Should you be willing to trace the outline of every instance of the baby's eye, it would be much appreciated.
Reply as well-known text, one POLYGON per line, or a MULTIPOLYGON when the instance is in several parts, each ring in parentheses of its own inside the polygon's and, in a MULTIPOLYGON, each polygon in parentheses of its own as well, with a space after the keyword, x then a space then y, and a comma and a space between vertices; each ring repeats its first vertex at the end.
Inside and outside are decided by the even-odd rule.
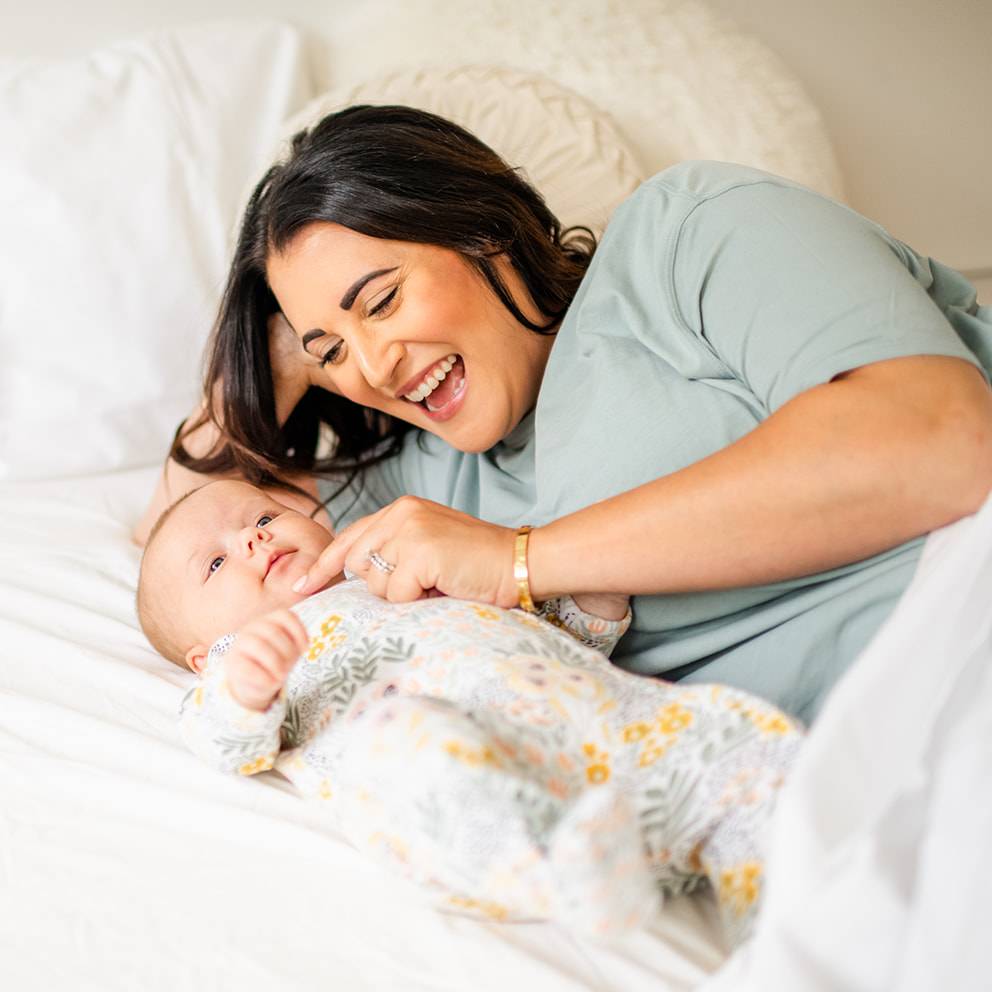
POLYGON ((211 561, 208 567, 209 574, 212 574, 220 568, 224 560, 224 556, 218 556, 211 561))
POLYGON ((259 519, 258 517, 257 526, 260 527, 265 527, 275 518, 267 514, 263 514, 259 519))

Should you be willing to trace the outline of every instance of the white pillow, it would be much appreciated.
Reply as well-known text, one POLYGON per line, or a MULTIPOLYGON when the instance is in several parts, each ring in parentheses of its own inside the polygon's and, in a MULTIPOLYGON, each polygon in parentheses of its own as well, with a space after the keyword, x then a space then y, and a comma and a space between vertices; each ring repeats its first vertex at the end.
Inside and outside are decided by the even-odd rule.
POLYGON ((465 127, 501 155, 512 166, 522 168, 564 226, 585 225, 600 234, 612 212, 645 178, 633 153, 609 117, 587 99, 539 74, 491 66, 466 66, 452 69, 412 70, 388 74, 361 84, 337 89, 314 99, 285 125, 283 151, 291 135, 334 110, 354 104, 402 104, 433 112, 465 127))
POLYGON ((261 167, 279 133, 280 123, 309 96, 301 38, 293 28, 267 19, 198 24, 103 48, 85 57, 56 61, 0 59, 0 188, 4 196, 0 275, 0 479, 66 476, 150 464, 162 459, 174 427, 195 401, 202 349, 214 319, 228 261, 229 237, 244 182, 261 167))

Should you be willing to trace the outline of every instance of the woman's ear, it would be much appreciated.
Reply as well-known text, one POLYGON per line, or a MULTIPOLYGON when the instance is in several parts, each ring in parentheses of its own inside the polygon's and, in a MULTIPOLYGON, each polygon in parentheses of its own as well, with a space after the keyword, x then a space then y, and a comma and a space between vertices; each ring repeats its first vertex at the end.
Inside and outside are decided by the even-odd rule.
POLYGON ((186 653, 185 658, 186 665, 197 675, 201 674, 206 662, 206 658, 209 650, 207 646, 203 644, 196 644, 186 653))

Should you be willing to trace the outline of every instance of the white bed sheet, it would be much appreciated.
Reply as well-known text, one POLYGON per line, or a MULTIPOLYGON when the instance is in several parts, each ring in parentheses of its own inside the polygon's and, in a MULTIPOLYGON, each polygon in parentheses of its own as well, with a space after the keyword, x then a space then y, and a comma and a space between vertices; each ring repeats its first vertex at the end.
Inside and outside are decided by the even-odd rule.
POLYGON ((693 988, 723 960, 712 904, 701 896, 672 901, 651 928, 608 946, 579 940, 554 925, 486 924, 437 912, 422 903, 419 891, 365 859, 325 828, 315 807, 305 803, 274 773, 247 780, 219 776, 186 751, 177 734, 175 708, 192 678, 155 656, 138 629, 132 603, 139 556, 127 535, 155 480, 155 469, 75 479, 0 485, 0 935, 3 987, 12 989, 171 992, 240 989, 442 990, 531 988, 549 992, 693 988))
POLYGON ((583 941, 550 924, 485 924, 433 911, 414 888, 360 856, 322 824, 319 814, 274 773, 247 780, 219 776, 186 752, 177 734, 175 707, 192 678, 154 655, 138 629, 132 602, 139 556, 128 532, 156 478, 155 468, 78 479, 0 484, 0 951, 5 986, 22 990, 189 990, 320 989, 503 990, 517 986, 560 992, 643 989, 782 990, 985 989, 984 904, 992 887, 992 864, 986 844, 992 820, 992 499, 980 513, 931 535, 916 577, 894 613, 833 695, 813 731, 779 810, 767 905, 751 949, 725 965, 712 904, 703 896, 671 901, 652 927, 611 945, 583 941))

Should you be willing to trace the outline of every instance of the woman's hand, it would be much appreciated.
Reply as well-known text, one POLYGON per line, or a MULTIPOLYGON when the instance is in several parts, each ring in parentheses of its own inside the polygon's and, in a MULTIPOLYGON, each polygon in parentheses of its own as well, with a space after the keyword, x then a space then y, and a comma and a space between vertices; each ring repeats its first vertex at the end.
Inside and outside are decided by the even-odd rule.
POLYGON ((427 500, 405 495, 376 513, 360 519, 345 528, 320 556, 296 591, 306 594, 318 589, 344 569, 367 580, 370 591, 393 602, 404 602, 438 594, 510 607, 517 605, 516 587, 513 576, 514 529, 494 525, 427 500), (389 572, 372 564, 369 554, 374 551, 380 562, 393 566, 389 572))
POLYGON ((277 421, 280 425, 284 424, 314 381, 319 368, 315 363, 307 361, 299 340, 281 312, 277 312, 268 318, 269 354, 275 400, 277 421))

